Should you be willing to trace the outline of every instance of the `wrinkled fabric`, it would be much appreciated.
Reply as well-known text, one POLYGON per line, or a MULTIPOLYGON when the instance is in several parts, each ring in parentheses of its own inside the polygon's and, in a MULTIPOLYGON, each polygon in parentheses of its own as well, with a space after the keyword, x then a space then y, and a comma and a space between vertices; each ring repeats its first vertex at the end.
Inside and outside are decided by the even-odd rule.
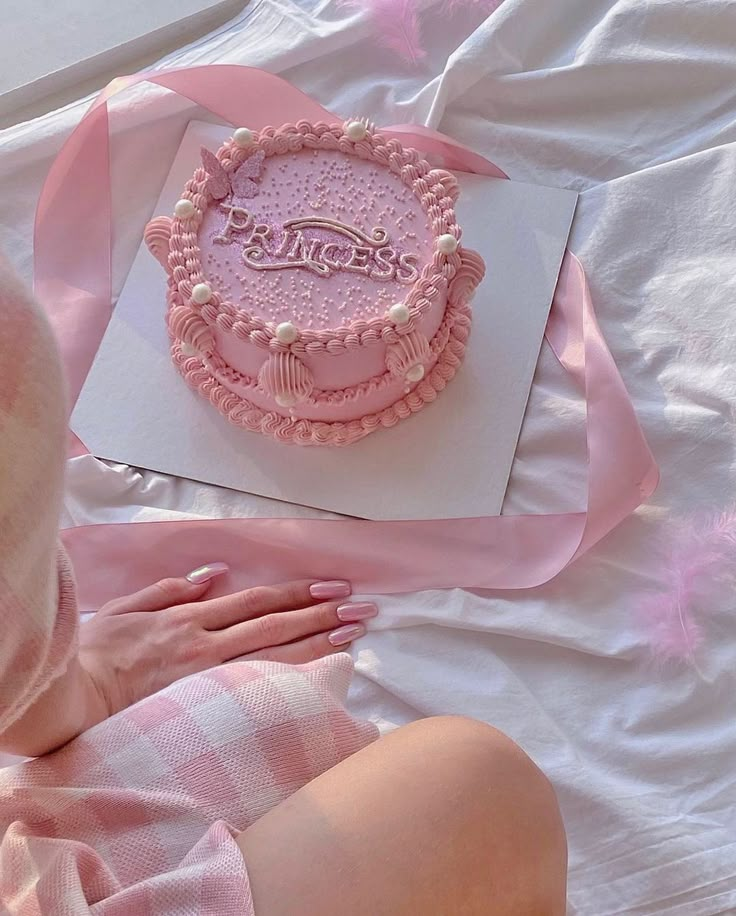
MULTIPOLYGON (((736 909, 736 837, 734 833, 736 732, 729 706, 736 664, 734 598, 726 594, 702 610, 705 636, 696 664, 660 668, 650 662, 648 631, 635 611, 644 597, 667 586, 663 552, 675 522, 728 507, 736 488, 736 396, 733 246, 736 151, 734 12, 730 1, 563 0, 541 6, 533 0, 506 0, 486 22, 473 10, 449 19, 428 3, 420 18, 428 57, 414 70, 379 45, 368 20, 331 0, 254 0, 234 22, 160 62, 169 66, 231 61, 276 71, 337 113, 368 115, 381 125, 415 121, 440 129, 485 154, 515 179, 571 188, 582 192, 570 244, 585 266, 600 323, 663 473, 654 499, 561 576, 540 589, 503 595, 455 590, 380 598, 381 616, 357 650, 358 676, 349 709, 389 727, 432 713, 464 713, 491 722, 514 737, 549 775, 558 791, 570 840, 570 908, 584 914, 708 916, 736 909)), ((311 514, 305 509, 97 461, 87 455, 69 462, 65 524, 169 518, 311 514)), ((504 510, 517 513, 580 509, 584 486, 583 406, 548 352, 542 351, 504 510)), ((135 142, 113 149, 113 177, 137 169, 137 186, 114 185, 117 234, 112 258, 119 290, 187 120, 200 112, 171 100, 169 118, 150 123, 143 91, 132 102, 135 142)), ((1 135, 2 243, 29 276, 33 207, 52 155, 90 100, 1 135)))

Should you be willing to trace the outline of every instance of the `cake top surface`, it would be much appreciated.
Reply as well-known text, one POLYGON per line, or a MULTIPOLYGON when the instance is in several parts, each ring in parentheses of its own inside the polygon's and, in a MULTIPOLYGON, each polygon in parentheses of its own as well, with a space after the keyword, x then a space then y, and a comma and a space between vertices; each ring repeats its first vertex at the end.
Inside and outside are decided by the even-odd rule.
POLYGON ((358 120, 339 125, 301 121, 278 128, 266 127, 257 132, 239 127, 217 152, 202 148, 202 164, 187 183, 171 218, 152 219, 147 228, 147 245, 167 270, 181 300, 208 324, 262 347, 328 348, 332 353, 378 341, 394 342, 398 334, 408 334, 435 303, 444 305, 447 289, 460 265, 460 229, 453 209, 460 190, 453 174, 429 164, 420 154, 358 120))
POLYGON ((433 253, 433 238, 427 215, 412 188, 382 165, 335 150, 307 148, 267 158, 256 149, 230 175, 230 190, 222 200, 211 199, 199 227, 198 240, 204 276, 230 303, 269 323, 293 322, 301 329, 323 330, 348 326, 357 319, 369 320, 385 315, 392 304, 403 302, 433 253))

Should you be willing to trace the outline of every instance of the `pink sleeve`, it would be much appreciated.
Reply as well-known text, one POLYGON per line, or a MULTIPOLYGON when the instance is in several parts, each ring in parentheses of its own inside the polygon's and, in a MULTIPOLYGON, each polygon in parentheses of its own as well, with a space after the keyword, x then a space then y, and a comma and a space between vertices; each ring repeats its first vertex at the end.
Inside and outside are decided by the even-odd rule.
POLYGON ((77 616, 73 577, 69 563, 58 545, 58 524, 61 498, 66 430, 62 374, 51 332, 37 305, 0 254, 0 633, 0 733, 13 723, 64 669, 76 648, 77 616))

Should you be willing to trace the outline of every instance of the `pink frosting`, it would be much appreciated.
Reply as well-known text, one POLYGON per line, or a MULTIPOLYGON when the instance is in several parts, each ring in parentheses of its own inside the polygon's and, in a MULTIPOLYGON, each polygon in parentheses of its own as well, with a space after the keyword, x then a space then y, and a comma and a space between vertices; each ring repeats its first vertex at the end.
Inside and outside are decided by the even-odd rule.
POLYGON ((375 414, 391 406, 406 393, 407 386, 403 379, 397 380, 388 376, 387 382, 374 387, 366 386, 367 390, 357 397, 342 400, 338 398, 332 403, 322 400, 320 395, 292 404, 293 412, 287 407, 279 406, 274 410, 274 397, 264 391, 259 379, 255 380, 237 376, 225 370, 215 370, 214 375, 225 388, 257 407, 265 411, 275 411, 289 421, 298 418, 310 421, 321 421, 330 424, 359 421, 367 415, 375 414))
POLYGON ((279 352, 271 354, 260 370, 258 376, 258 382, 261 389, 268 397, 275 399, 278 405, 282 407, 290 407, 303 402, 308 398, 314 386, 312 376, 309 370, 292 352, 279 352))
POLYGON ((169 328, 172 336, 190 345, 200 352, 208 355, 214 351, 215 347, 213 334, 208 326, 187 306, 178 305, 170 310, 168 316, 169 328))
POLYGON ((466 303, 470 300, 485 274, 485 263, 478 253, 470 249, 463 249, 461 263, 450 285, 448 292, 448 300, 452 305, 466 303))
POLYGON ((144 240, 151 254, 166 268, 168 259, 170 238, 171 234, 171 225, 172 221, 169 217, 162 216, 152 219, 146 226, 144 232, 144 240))
POLYGON ((350 140, 342 127, 301 123, 263 130, 246 150, 229 141, 216 153, 202 155, 206 169, 199 167, 181 195, 193 203, 193 215, 171 220, 167 251, 165 221, 153 219, 146 231, 148 246, 169 272, 169 323, 174 361, 187 380, 237 425, 301 444, 346 445, 381 427, 390 426, 431 402, 454 374, 461 361, 470 324, 467 302, 484 273, 482 258, 460 246, 448 255, 435 243, 439 235, 462 236, 453 211, 459 190, 454 176, 423 161, 418 153, 369 130, 361 141, 350 140), (403 315, 388 313, 394 303, 404 303, 403 315), (199 353, 181 349, 180 340, 199 353))
MULTIPOLYGON (((325 390, 337 390, 356 385, 367 379, 383 374, 387 369, 387 354, 389 346, 379 337, 377 341, 363 346, 327 354, 323 351, 312 352, 302 349, 293 348, 305 365, 309 367, 316 387, 325 390)), ((238 335, 222 330, 218 323, 214 328, 218 352, 228 366, 245 376, 256 376, 270 352, 254 346, 250 347, 244 346, 238 335)), ((430 341, 437 332, 444 316, 446 296, 444 294, 437 306, 414 321, 412 325, 430 341)))
POLYGON ((462 362, 470 329, 470 314, 467 308, 453 310, 446 342, 433 369, 413 390, 397 397, 386 407, 342 421, 324 422, 320 420, 287 416, 259 404, 257 391, 242 390, 223 384, 219 373, 210 371, 206 365, 195 359, 186 359, 175 343, 173 353, 175 364, 191 387, 205 397, 233 424, 251 431, 269 435, 281 441, 300 445, 347 446, 382 428, 390 428, 432 402, 454 376, 462 362))
POLYGON ((408 370, 413 367, 421 365, 426 369, 429 363, 431 354, 429 343, 426 337, 420 331, 415 331, 400 338, 398 342, 389 346, 386 359, 387 367, 390 373, 394 376, 404 378, 408 370))

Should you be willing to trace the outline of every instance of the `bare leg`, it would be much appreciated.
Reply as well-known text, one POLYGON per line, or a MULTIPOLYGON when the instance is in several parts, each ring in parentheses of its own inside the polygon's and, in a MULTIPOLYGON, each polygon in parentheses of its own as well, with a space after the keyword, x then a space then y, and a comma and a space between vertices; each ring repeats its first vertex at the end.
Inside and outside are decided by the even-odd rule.
POLYGON ((238 838, 251 879, 257 916, 484 916, 560 916, 565 913, 566 839, 554 792, 544 776, 512 740, 487 725, 459 717, 437 717, 403 727, 332 768, 264 816, 238 838))

